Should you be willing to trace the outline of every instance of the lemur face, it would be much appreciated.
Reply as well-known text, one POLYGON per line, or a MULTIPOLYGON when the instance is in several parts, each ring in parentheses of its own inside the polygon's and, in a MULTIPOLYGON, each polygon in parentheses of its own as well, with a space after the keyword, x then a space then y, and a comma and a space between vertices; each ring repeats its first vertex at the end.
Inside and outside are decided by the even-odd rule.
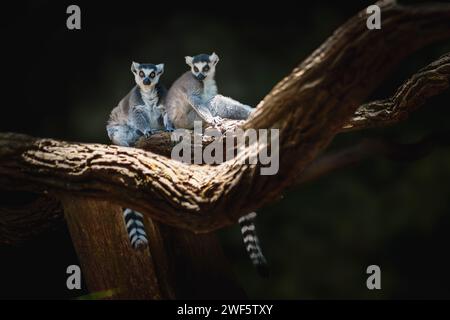
POLYGON ((215 73, 215 68, 218 62, 219 62, 219 58, 217 54, 214 53, 210 55, 204 54, 200 54, 193 57, 189 56, 185 56, 186 62, 190 67, 192 73, 198 80, 202 81, 209 78, 213 78, 215 73))
POLYGON ((140 64, 132 61, 131 70, 134 75, 136 83, 142 90, 147 91, 152 89, 159 81, 159 79, 162 74, 164 70, 164 64, 160 64, 156 65, 152 64, 140 64))

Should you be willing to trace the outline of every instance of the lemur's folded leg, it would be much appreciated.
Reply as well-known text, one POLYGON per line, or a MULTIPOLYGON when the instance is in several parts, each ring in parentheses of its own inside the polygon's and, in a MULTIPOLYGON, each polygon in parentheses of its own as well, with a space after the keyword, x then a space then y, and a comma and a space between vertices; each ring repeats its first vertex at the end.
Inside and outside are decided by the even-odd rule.
POLYGON ((144 226, 142 214, 131 209, 126 209, 123 211, 123 215, 129 238, 131 246, 135 249, 138 250, 144 249, 148 245, 148 241, 144 226))
POLYGON ((151 129, 150 121, 149 117, 148 112, 146 109, 146 106, 142 105, 135 105, 137 106, 133 106, 129 109, 129 113, 128 117, 130 126, 134 127, 141 131, 142 133, 147 134, 151 129))
POLYGON ((202 98, 196 95, 190 95, 192 96, 187 96, 187 99, 189 103, 193 109, 203 121, 204 121, 208 124, 213 124, 211 125, 217 124, 219 119, 213 115, 209 107, 209 104, 205 104, 202 100, 202 98))
POLYGON ((150 130, 146 130, 148 131, 144 134, 144 137, 148 138, 149 137, 152 135, 155 135, 153 134, 164 132, 164 130, 158 130, 160 129, 155 130, 151 129, 150 130))
POLYGON ((113 143, 113 144, 121 146, 133 146, 139 137, 143 135, 143 132, 140 131, 127 125, 107 125, 107 132, 109 137, 113 143))
POLYGON ((255 211, 241 217, 238 221, 241 227, 241 231, 243 238, 244 245, 249 256, 253 264, 257 269, 261 276, 267 277, 269 272, 266 260, 262 252, 256 232, 255 221, 257 215, 255 211))
POLYGON ((175 130, 175 128, 173 124, 169 118, 167 113, 165 113, 163 119, 164 126, 166 130, 167 131, 171 132, 175 130))
POLYGON ((247 105, 245 105, 231 98, 220 95, 216 95, 210 100, 208 104, 212 114, 223 118, 238 120, 244 120, 248 118, 250 114, 255 110, 247 105))

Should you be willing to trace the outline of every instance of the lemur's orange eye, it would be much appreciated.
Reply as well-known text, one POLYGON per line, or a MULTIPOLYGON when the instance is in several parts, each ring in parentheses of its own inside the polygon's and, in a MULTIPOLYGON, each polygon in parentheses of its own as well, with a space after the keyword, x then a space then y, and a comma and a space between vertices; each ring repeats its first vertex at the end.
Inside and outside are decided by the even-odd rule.
POLYGON ((139 74, 139 75, 142 79, 145 75, 143 71, 140 71, 139 74))
POLYGON ((194 70, 195 72, 199 72, 199 69, 195 66, 194 65, 194 70))
POLYGON ((155 72, 151 72, 150 77, 153 78, 155 77, 155 72))
POLYGON ((207 65, 203 67, 203 72, 208 72, 210 68, 209 69, 209 65, 208 67, 207 65))

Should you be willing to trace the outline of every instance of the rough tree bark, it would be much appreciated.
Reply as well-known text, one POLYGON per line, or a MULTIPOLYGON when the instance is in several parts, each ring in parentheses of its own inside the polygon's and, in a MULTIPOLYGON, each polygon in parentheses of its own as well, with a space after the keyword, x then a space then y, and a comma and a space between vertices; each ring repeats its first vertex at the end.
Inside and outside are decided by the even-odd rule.
MULTIPOLYGON (((22 190, 48 194, 59 199, 78 197, 99 201, 108 200, 116 206, 124 206, 136 209, 153 219, 170 227, 155 228, 155 235, 165 228, 178 227, 197 233, 207 233, 234 223, 241 216, 279 198, 286 188, 300 182, 314 166, 313 162, 337 133, 394 123, 424 103, 427 98, 439 93, 449 86, 449 55, 445 55, 412 77, 390 99, 363 104, 368 96, 407 55, 431 43, 450 37, 450 4, 433 4, 403 7, 392 1, 379 1, 383 16, 382 31, 366 29, 366 12, 362 11, 342 26, 318 49, 272 89, 259 105, 251 118, 243 123, 235 123, 243 128, 280 128, 280 170, 276 176, 260 176, 259 165, 248 165, 241 162, 271 145, 260 143, 252 146, 237 158, 216 166, 183 164, 152 152, 131 148, 40 139, 12 133, 0 133, 0 185, 13 190, 22 190)), ((141 147, 164 154, 168 136, 163 134, 142 142, 141 147)), ((70 210, 70 204, 65 200, 66 217, 79 239, 86 222, 79 224, 76 210, 70 210)), ((154 286, 148 285, 156 290, 150 295, 157 298, 163 290, 169 298, 174 289, 163 283, 154 286)), ((151 240, 156 244, 151 249, 158 256, 159 243, 164 237, 151 240)), ((158 275, 157 266, 148 266, 158 275)), ((174 232, 170 238, 176 237, 180 233, 174 232)), ((94 239, 87 239, 85 243, 93 243, 94 239)), ((79 242, 79 253, 84 242, 79 242)), ((167 261, 161 254, 161 261, 167 261)))

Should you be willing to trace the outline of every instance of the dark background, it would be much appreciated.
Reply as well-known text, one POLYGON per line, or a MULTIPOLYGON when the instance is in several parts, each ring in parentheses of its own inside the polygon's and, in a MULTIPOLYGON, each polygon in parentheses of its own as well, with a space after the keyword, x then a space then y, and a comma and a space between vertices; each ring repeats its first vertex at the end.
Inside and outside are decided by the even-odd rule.
MULTIPOLYGON (((104 127, 110 111, 132 86, 131 61, 166 64, 163 83, 168 85, 187 69, 183 56, 215 51, 221 59, 217 69, 217 80, 221 93, 255 106, 275 84, 327 38, 340 24, 373 1, 330 1, 285 3, 192 1, 181 6, 175 2, 65 2, 35 1, 17 5, 1 5, 1 76, 3 81, 0 123, 0 132, 11 131, 74 141, 109 143, 104 127), (80 4, 82 15, 82 31, 66 30, 66 7, 71 4, 80 4)), ((450 150, 440 149, 425 158, 412 163, 396 163, 378 157, 290 191, 281 201, 260 210, 258 226, 261 241, 272 270, 270 279, 261 279, 252 267, 242 245, 238 226, 220 231, 226 252, 242 285, 252 298, 276 298, 299 299, 326 298, 450 298, 450 261, 448 251, 450 224, 450 150), (382 291, 367 291, 365 269, 372 264, 380 265, 382 272, 382 291)), ((87 292, 69 292, 65 285, 67 265, 78 263, 66 226, 61 227, 16 246, 0 246, 0 298, 74 298, 87 292)), ((397 126, 339 135, 329 148, 336 149, 353 144, 365 137, 382 137, 401 142, 413 142, 430 133, 448 130, 450 92, 433 99, 406 122, 397 126)), ((415 71, 450 49, 449 42, 428 47, 409 57, 370 98, 388 97, 401 82, 415 71)))

